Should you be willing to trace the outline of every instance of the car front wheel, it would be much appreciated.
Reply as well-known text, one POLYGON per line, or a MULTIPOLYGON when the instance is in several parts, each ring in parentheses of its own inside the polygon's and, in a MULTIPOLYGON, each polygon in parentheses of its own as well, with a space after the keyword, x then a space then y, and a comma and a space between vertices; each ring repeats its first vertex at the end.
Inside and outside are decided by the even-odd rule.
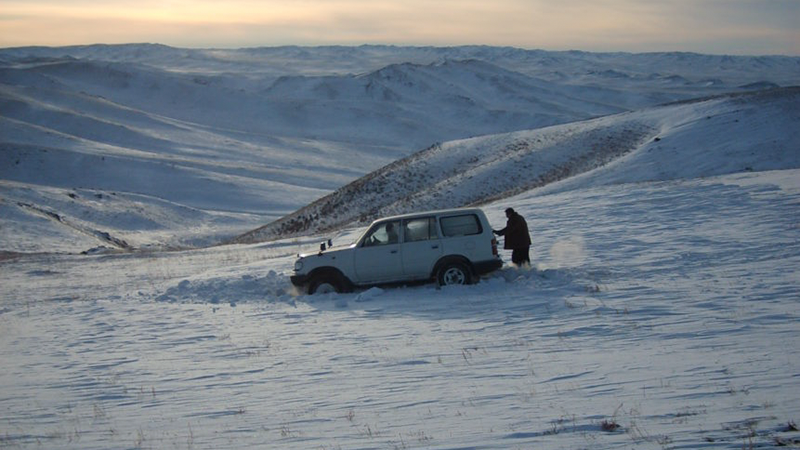
POLYGON ((308 287, 308 294, 311 295, 317 294, 338 293, 344 292, 341 281, 336 277, 332 275, 321 275, 313 278, 308 287))
POLYGON ((468 268, 464 264, 458 263, 450 263, 441 268, 438 273, 438 282, 440 286, 457 285, 466 285, 471 283, 471 274, 468 268))

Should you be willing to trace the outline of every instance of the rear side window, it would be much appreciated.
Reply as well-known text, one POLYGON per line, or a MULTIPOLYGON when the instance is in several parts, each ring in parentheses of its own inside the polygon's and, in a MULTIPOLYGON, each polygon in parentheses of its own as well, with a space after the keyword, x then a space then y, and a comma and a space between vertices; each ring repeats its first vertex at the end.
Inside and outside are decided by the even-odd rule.
POLYGON ((411 242, 422 241, 434 239, 438 238, 436 227, 436 223, 434 217, 424 218, 405 220, 405 242, 411 242))
POLYGON ((445 237, 451 237, 473 235, 481 234, 483 232, 481 224, 477 216, 473 214, 454 216, 446 217, 442 217, 440 221, 442 232, 445 237))

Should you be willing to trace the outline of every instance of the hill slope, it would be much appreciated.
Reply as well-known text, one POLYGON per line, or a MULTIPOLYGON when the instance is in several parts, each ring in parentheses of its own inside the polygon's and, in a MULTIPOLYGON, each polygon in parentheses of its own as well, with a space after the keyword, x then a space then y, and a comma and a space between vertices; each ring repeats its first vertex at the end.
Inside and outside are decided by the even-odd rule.
POLYGON ((744 171, 797 168, 800 164, 800 88, 785 88, 681 103, 575 123, 528 131, 456 141, 434 146, 384 167, 281 219, 237 238, 235 242, 254 242, 329 231, 352 222, 364 223, 382 216, 418 210, 445 208, 485 203, 561 181, 557 188, 566 189, 571 177, 582 176, 582 185, 597 184, 702 177, 744 171))

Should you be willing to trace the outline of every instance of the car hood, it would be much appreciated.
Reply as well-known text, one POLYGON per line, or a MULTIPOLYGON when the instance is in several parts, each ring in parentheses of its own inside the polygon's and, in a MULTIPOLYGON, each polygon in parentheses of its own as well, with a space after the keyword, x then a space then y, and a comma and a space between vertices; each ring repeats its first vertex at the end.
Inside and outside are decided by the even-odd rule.
POLYGON ((310 253, 300 254, 298 258, 302 259, 318 257, 327 257, 331 258, 340 255, 350 252, 355 247, 353 245, 346 247, 336 247, 330 248, 324 251, 320 251, 315 253, 310 253))

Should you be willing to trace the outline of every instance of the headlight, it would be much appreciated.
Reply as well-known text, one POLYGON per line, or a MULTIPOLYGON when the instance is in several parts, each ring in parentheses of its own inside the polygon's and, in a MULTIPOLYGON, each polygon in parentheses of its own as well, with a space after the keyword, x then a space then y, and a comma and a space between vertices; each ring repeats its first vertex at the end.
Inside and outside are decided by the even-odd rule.
POLYGON ((303 267, 303 261, 301 260, 299 260, 295 262, 294 271, 297 272, 301 271, 303 267))

